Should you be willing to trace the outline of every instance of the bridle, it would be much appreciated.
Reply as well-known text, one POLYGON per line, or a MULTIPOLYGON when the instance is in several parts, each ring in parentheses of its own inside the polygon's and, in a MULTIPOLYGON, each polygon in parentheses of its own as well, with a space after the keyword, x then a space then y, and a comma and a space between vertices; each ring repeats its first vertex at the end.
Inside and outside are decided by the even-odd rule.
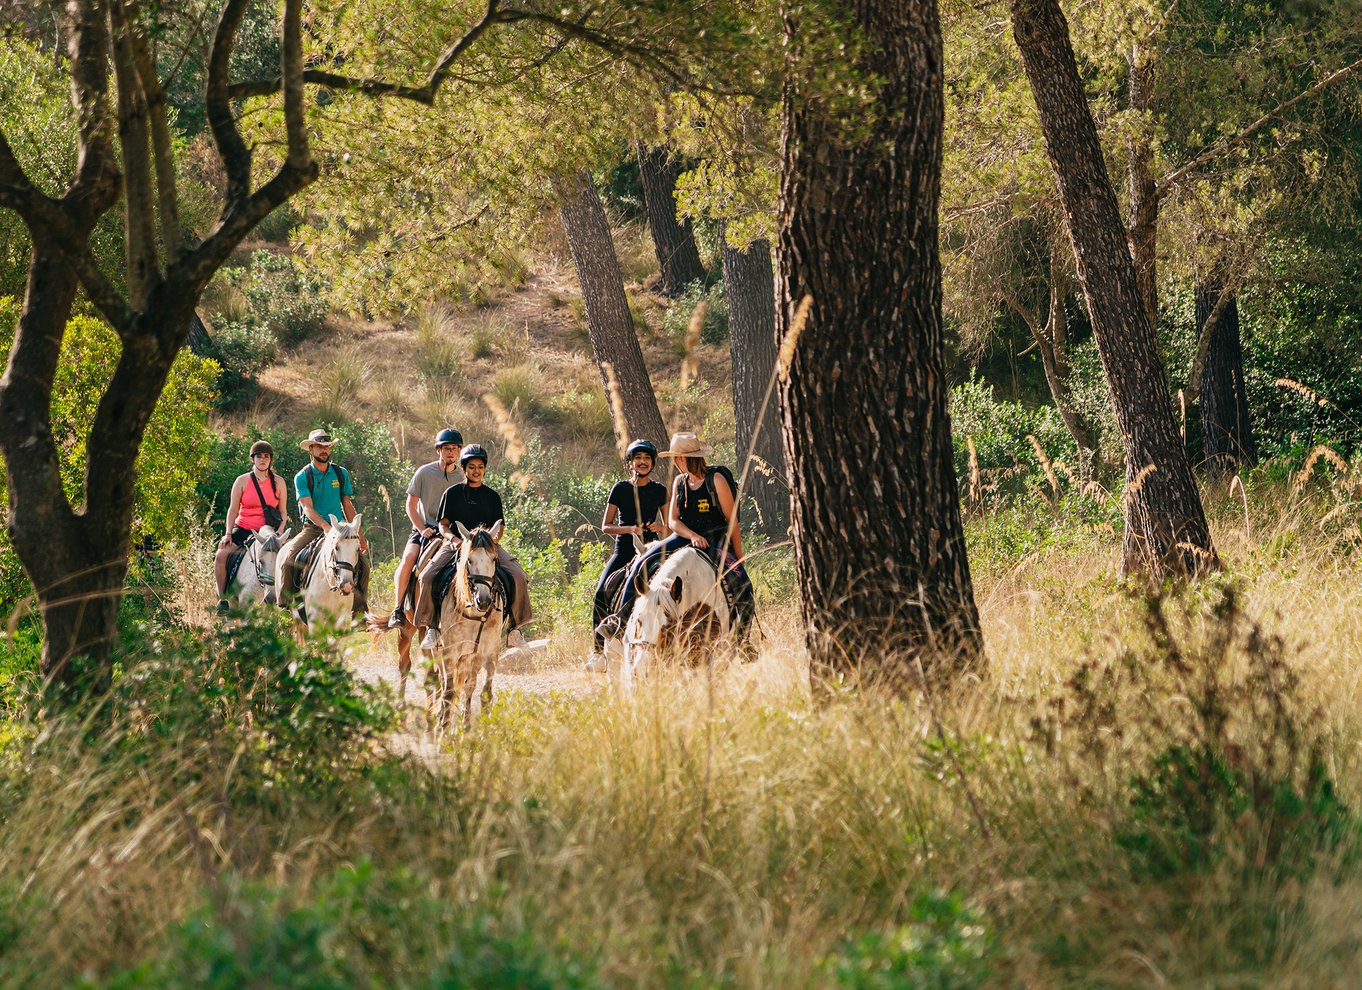
MULTIPOLYGON (((251 541, 249 548, 250 561, 255 571, 258 582, 266 588, 273 587, 275 583, 274 575, 266 572, 261 563, 260 555, 262 548, 261 540, 257 537, 251 541)), ((277 539, 274 553, 278 552, 277 539)))
POLYGON ((344 594, 342 588, 344 581, 342 576, 348 572, 352 586, 354 582, 355 564, 342 560, 336 560, 336 550, 342 539, 355 539, 358 543, 358 537, 337 537, 328 550, 326 559, 321 562, 329 576, 328 581, 328 586, 331 591, 338 594, 344 594))
MULTIPOLYGON (((473 649, 474 654, 478 651, 485 628, 493 613, 504 609, 504 591, 495 573, 495 566, 492 575, 474 574, 468 572, 466 558, 460 564, 464 569, 464 578, 467 582, 470 594, 468 601, 460 603, 460 607, 464 612, 465 618, 478 620, 478 631, 475 638, 473 649), (474 591, 479 587, 486 587, 490 594, 489 603, 485 609, 477 607, 474 591)), ((485 548, 470 547, 468 557, 475 550, 485 548)))

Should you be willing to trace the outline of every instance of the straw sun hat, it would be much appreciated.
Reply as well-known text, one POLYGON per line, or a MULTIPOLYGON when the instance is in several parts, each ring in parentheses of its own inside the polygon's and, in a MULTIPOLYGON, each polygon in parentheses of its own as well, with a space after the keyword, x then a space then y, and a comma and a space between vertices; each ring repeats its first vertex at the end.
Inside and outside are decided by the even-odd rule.
POLYGON ((300 443, 300 448, 308 452, 313 445, 319 445, 329 447, 336 443, 326 430, 320 429, 316 429, 309 434, 308 438, 300 443))
POLYGON ((672 435, 668 450, 659 453, 658 457, 677 457, 681 456, 709 458, 714 455, 714 447, 701 441, 696 434, 689 432, 680 432, 672 435))

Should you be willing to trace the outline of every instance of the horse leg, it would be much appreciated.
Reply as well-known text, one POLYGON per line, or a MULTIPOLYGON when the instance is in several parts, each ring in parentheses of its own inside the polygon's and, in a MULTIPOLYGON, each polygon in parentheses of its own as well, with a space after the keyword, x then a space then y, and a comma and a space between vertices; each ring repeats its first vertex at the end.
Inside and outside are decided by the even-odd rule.
POLYGON ((482 707, 484 713, 491 704, 493 700, 493 681, 496 663, 496 657, 490 657, 485 660, 483 665, 486 672, 485 684, 481 693, 482 707))
POLYGON ((405 705, 406 700, 407 684, 411 666, 411 647, 413 631, 411 626, 404 624, 399 631, 398 646, 398 666, 400 689, 399 696, 401 704, 405 705))

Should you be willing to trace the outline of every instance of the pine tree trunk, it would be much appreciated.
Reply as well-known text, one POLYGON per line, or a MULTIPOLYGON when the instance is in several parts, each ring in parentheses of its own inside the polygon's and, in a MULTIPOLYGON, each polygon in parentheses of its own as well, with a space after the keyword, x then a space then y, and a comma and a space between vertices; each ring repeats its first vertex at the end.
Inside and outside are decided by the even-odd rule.
MULTIPOLYGON (((1139 291, 1149 325, 1157 329, 1158 307, 1157 266, 1157 231, 1159 203, 1153 171, 1153 145, 1142 121, 1134 127, 1128 143, 1128 159, 1127 182, 1130 207, 1128 238, 1139 291)), ((1136 44, 1129 54, 1128 106, 1133 111, 1147 115, 1151 105, 1153 82, 1153 68, 1136 44)))
MULTIPOLYGON (((952 458, 938 246, 938 209, 942 152, 943 105, 941 36, 935 0, 848 0, 837 5, 866 39, 858 73, 878 84, 866 117, 852 125, 792 73, 784 91, 779 247, 781 337, 788 352, 802 298, 812 301, 781 389, 784 439, 793 486, 792 521, 802 608, 814 682, 825 685, 842 675, 870 677, 910 689, 918 683, 914 661, 921 659, 930 677, 956 672, 978 661, 981 645, 952 458)), ((786 17, 788 49, 798 58, 800 24, 786 17)))
POLYGON ((637 150, 647 218, 661 273, 660 291, 665 295, 674 297, 680 295, 688 285, 706 276, 689 220, 678 221, 675 191, 678 165, 665 147, 648 147, 640 141, 637 150))
POLYGON ((775 289, 769 242, 761 240, 740 251, 724 244, 722 261, 726 300, 728 308, 738 463, 734 467, 741 471, 749 452, 762 460, 747 467, 746 489, 760 512, 760 528, 771 536, 785 530, 789 511, 789 489, 780 429, 780 417, 774 398, 764 407, 776 364, 775 289))
POLYGON ((1168 574, 1199 575, 1219 566, 1196 485, 1174 417, 1165 373, 1154 329, 1147 316, 1121 218, 1073 54, 1067 24, 1055 0, 1011 0, 1014 35, 1023 56, 1064 209, 1076 263, 1125 446, 1127 486, 1123 571, 1144 574, 1156 582, 1168 574))
POLYGON ((666 441, 665 428, 637 338, 612 237, 601 201, 589 175, 584 171, 558 182, 561 216, 582 291, 591 343, 607 394, 611 387, 605 365, 612 365, 630 438, 651 438, 660 443, 666 441))
MULTIPOLYGON (((1200 408, 1205 469, 1210 478, 1221 482, 1236 473, 1240 467, 1256 464, 1257 454, 1246 390, 1237 297, 1232 294, 1224 304, 1209 331, 1209 344, 1200 379, 1200 408)), ((1212 314, 1224 288, 1218 282, 1200 283, 1195 288, 1196 322, 1199 334, 1205 331, 1205 324, 1212 314)))

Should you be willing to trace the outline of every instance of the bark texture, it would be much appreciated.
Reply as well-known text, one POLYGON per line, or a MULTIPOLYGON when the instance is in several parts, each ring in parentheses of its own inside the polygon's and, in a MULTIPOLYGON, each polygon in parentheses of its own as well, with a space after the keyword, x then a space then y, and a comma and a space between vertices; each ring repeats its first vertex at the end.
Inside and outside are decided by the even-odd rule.
POLYGON ((1243 358, 1237 297, 1232 294, 1222 301, 1223 285, 1213 282, 1198 282, 1195 291, 1196 321, 1199 333, 1208 334, 1208 347, 1200 378, 1200 407, 1205 471, 1213 480, 1225 480, 1241 467, 1256 464, 1257 453, 1245 384, 1243 358))
POLYGON ((677 163, 666 147, 650 147, 640 142, 637 149, 641 179, 649 228, 653 240, 661 274, 660 291, 667 296, 678 296, 693 282, 706 276, 696 243, 690 220, 678 220, 675 194, 676 182, 679 172, 677 163))
POLYGON ((1014 34, 1025 64, 1059 190, 1076 263, 1125 446, 1127 490, 1122 569, 1157 581, 1168 575, 1197 575, 1219 566, 1195 482, 1173 413, 1166 377, 1154 330, 1147 314, 1117 204, 1071 47, 1067 24, 1055 0, 1011 0, 1014 34))
POLYGON ((612 387, 606 365, 613 369, 630 438, 649 438, 659 443, 666 442, 665 429, 628 306, 615 247, 599 195, 589 175, 584 171, 559 181, 560 213, 581 287, 591 343, 608 395, 612 387))
POLYGON ((1127 189, 1130 205, 1128 239, 1138 288, 1150 327, 1157 327, 1158 302, 1157 279, 1157 232, 1159 212, 1159 198, 1153 172, 1153 145, 1148 129, 1153 87, 1154 67, 1139 43, 1134 43, 1128 56, 1128 107, 1143 118, 1132 129, 1128 143, 1127 189))
POLYGON ((738 462, 734 469, 746 473, 746 492, 756 504, 760 517, 758 524, 767 534, 776 535, 785 532, 789 513, 789 487, 778 410, 770 389, 776 365, 775 292, 770 246, 765 240, 752 243, 743 252, 724 244, 722 261, 725 293, 728 309, 738 462), (744 464, 749 454, 761 459, 761 463, 744 464))
MULTIPOLYGON (((782 102, 783 155, 778 253, 782 352, 791 358, 781 389, 784 440, 792 483, 792 523, 803 615, 815 682, 854 672, 910 688, 918 684, 913 660, 921 659, 929 673, 947 674, 976 661, 981 645, 952 457, 941 309, 938 215, 943 119, 941 36, 935 0, 851 0, 836 5, 866 40, 858 71, 879 84, 865 116, 853 126, 791 73, 782 102), (812 298, 801 333, 796 317, 805 296, 812 298)), ((801 25, 786 18, 788 48, 798 59, 801 25)))

